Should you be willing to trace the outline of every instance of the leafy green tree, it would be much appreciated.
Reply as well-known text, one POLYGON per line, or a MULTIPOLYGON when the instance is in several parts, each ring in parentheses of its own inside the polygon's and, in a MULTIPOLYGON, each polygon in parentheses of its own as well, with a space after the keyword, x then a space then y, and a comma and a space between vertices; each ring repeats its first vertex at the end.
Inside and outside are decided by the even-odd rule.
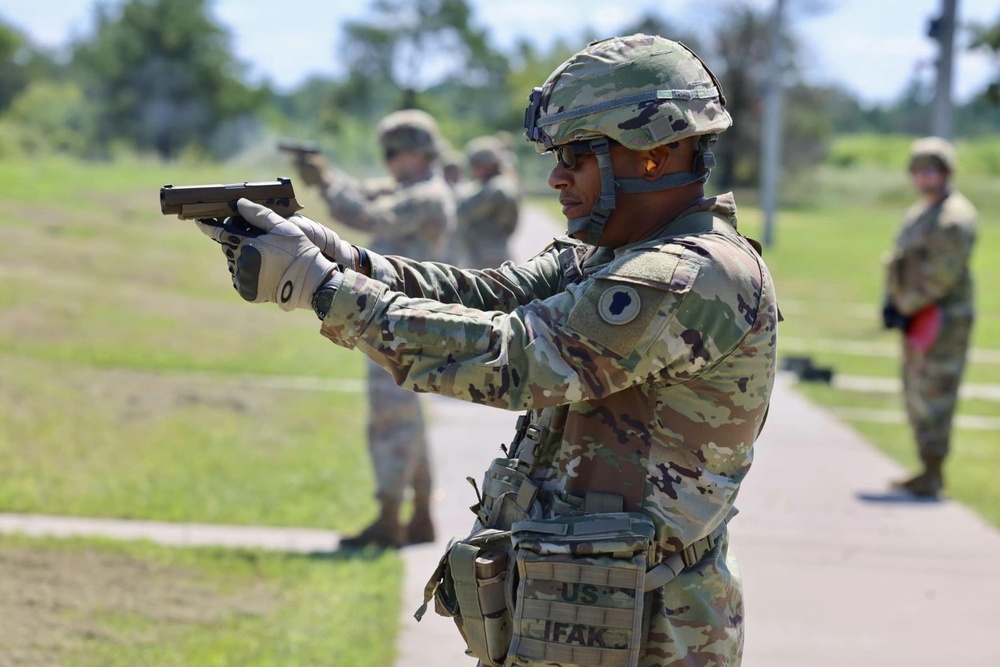
POLYGON ((969 47, 972 50, 982 51, 991 55, 995 65, 996 73, 993 81, 987 85, 986 89, 982 93, 983 98, 994 105, 1000 106, 1000 16, 992 25, 977 24, 969 27, 972 37, 969 47))
POLYGON ((218 154, 227 152, 227 148, 213 143, 227 124, 241 121, 262 104, 267 94, 244 85, 239 75, 240 66, 230 51, 227 34, 208 14, 208 0, 127 0, 117 11, 104 4, 97 5, 95 34, 73 45, 73 64, 83 76, 88 99, 98 107, 97 140, 104 145, 123 138, 141 150, 151 150, 169 159, 191 145, 218 154))
POLYGON ((75 82, 40 79, 34 81, 13 100, 4 117, 18 128, 21 146, 26 151, 44 152, 53 150, 81 156, 90 152, 94 133, 95 107, 86 103, 82 89, 75 82))
POLYGON ((27 84, 27 75, 22 64, 18 62, 21 55, 27 44, 25 38, 16 29, 0 21, 0 110, 7 108, 15 97, 27 84))
MULTIPOLYGON (((763 103, 762 94, 768 73, 769 53, 769 18, 765 12, 748 4, 734 3, 728 10, 713 37, 710 62, 720 64, 712 67, 723 85, 729 111, 734 117, 734 125, 722 135, 717 145, 718 178, 712 180, 722 189, 755 185, 758 179, 763 103)), ((782 162, 784 170, 793 173, 824 158, 834 128, 827 106, 828 96, 824 91, 809 86, 803 79, 796 65, 799 46, 793 34, 786 30, 781 39, 786 56, 783 77, 785 92, 785 119, 782 162)))
POLYGON ((6 23, 0 17, 0 111, 8 108, 16 97, 35 79, 55 77, 58 69, 51 57, 33 45, 21 31, 6 23))
POLYGON ((337 102, 343 108, 367 111, 388 104, 397 108, 418 106, 417 96, 420 92, 445 81, 468 88, 486 89, 502 87, 508 67, 505 57, 490 45, 487 31, 473 25, 471 8, 466 0, 374 0, 371 5, 371 19, 349 22, 344 27, 346 41, 345 48, 350 76, 337 102))

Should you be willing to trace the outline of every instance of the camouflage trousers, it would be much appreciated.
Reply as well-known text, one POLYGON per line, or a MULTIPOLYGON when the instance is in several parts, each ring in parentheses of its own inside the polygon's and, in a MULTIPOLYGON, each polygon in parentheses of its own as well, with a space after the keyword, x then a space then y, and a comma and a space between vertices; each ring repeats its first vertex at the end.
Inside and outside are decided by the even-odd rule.
POLYGON ((378 495, 396 500, 402 500, 406 490, 412 488, 415 493, 429 494, 431 490, 431 471, 420 395, 397 386, 391 375, 372 361, 367 360, 369 405, 368 444, 375 475, 378 495))
POLYGON ((903 391, 907 414, 920 452, 938 456, 948 455, 954 413, 956 408, 960 383, 964 371, 973 321, 973 317, 966 315, 950 315, 945 313, 941 331, 938 338, 927 352, 922 353, 903 341, 902 364, 903 391))
POLYGON ((741 664, 744 640, 744 612, 742 585, 737 563, 729 551, 729 535, 696 566, 683 572, 661 589, 652 593, 649 635, 644 656, 640 661, 641 667, 737 667, 741 664))

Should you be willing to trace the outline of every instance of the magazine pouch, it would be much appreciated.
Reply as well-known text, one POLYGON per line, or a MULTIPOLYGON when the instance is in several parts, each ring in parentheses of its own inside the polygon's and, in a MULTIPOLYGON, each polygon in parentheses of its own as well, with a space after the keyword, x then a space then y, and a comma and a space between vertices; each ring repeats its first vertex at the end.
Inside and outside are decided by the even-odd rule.
POLYGON ((452 541, 425 589, 424 603, 414 616, 420 621, 432 596, 435 610, 440 615, 453 618, 467 646, 467 654, 477 658, 487 667, 499 667, 503 664, 511 638, 511 621, 506 592, 510 547, 510 532, 491 529, 483 529, 465 538, 452 541))
POLYGON ((645 576, 653 548, 655 530, 652 521, 643 514, 615 512, 580 515, 549 520, 527 520, 513 524, 511 533, 515 567, 513 587, 513 632, 506 664, 533 667, 557 664, 564 667, 636 667, 641 655, 644 638, 644 600, 645 576))

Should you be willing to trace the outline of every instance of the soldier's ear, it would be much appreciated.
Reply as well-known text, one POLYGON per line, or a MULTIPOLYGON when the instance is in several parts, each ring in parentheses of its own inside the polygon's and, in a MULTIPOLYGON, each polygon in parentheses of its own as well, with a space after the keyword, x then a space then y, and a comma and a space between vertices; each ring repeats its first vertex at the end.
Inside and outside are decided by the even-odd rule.
POLYGON ((651 149, 646 153, 645 160, 645 165, 644 178, 648 180, 654 180, 662 176, 667 173, 671 155, 671 148, 666 145, 651 149))

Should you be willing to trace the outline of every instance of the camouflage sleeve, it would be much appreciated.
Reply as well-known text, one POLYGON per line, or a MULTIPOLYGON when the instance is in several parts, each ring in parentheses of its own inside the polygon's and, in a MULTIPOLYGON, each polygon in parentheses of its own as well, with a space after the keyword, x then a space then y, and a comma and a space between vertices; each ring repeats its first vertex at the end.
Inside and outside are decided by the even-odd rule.
POLYGON ((498 234, 508 236, 514 231, 517 221, 518 203, 516 194, 512 192, 505 182, 492 182, 460 199, 458 206, 458 216, 466 233, 484 231, 494 235, 498 234))
POLYGON ((504 194, 495 188, 487 185, 476 190, 461 198, 458 204, 458 214, 462 217, 466 217, 470 216, 481 217, 488 215, 490 211, 495 210, 504 201, 504 194))
POLYGON ((919 243, 906 248, 897 249, 891 257, 887 269, 887 294, 898 310, 905 315, 910 315, 933 303, 940 301, 953 290, 966 271, 974 244, 974 237, 965 226, 954 224, 942 224, 933 228, 919 243))
POLYGON ((503 196, 503 201, 501 205, 501 209, 503 213, 504 221, 502 224, 505 232, 509 235, 515 231, 519 218, 521 196, 520 187, 514 178, 505 176, 502 181, 498 183, 498 190, 500 190, 503 196))
POLYGON ((327 205, 330 215, 346 226, 363 231, 372 231, 369 218, 359 214, 371 205, 372 193, 367 184, 360 181, 339 170, 330 168, 335 180, 320 192, 327 205))
POLYGON ((435 193, 419 185, 397 189, 391 192, 375 191, 374 196, 359 182, 345 177, 338 180, 324 191, 323 195, 332 216, 348 227, 369 232, 384 240, 412 238, 416 236, 437 239, 446 233, 451 212, 446 209, 447 202, 435 193))
POLYGON ((507 312, 534 299, 554 294, 560 289, 562 275, 559 254, 568 242, 557 242, 530 260, 519 265, 508 264, 500 268, 479 270, 463 269, 440 263, 419 261, 399 256, 383 256, 367 250, 371 265, 371 277, 391 290, 412 298, 425 298, 451 304, 460 304, 470 308, 507 312))
POLYGON ((542 300, 535 300, 504 313, 426 299, 415 299, 391 290, 384 284, 347 271, 320 332, 341 346, 357 347, 394 375, 397 383, 412 390, 437 393, 510 410, 546 407, 602 397, 646 381, 655 373, 662 382, 685 382, 729 353, 746 330, 734 314, 741 311, 744 292, 720 293, 706 280, 710 293, 700 294, 692 289, 703 262, 696 256, 659 253, 651 259, 661 265, 656 274, 670 277, 666 282, 633 281, 627 271, 588 280, 542 300))

